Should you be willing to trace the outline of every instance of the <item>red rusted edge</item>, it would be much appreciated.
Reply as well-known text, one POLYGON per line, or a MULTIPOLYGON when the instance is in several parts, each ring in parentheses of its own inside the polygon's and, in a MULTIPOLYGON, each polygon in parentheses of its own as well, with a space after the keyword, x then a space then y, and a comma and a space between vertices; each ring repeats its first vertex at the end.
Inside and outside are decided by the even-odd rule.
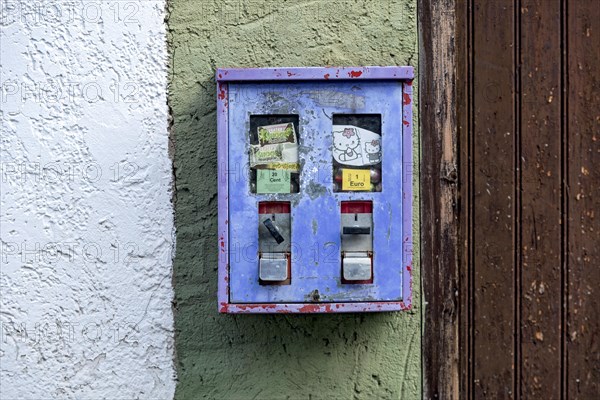
POLYGON ((267 68, 219 68, 216 72, 216 79, 218 82, 237 81, 266 81, 289 80, 346 80, 367 79, 390 80, 405 80, 414 78, 414 68, 411 66, 362 66, 360 67, 289 67, 267 68))
POLYGON ((235 304, 224 302, 220 302, 220 313, 306 313, 328 313, 369 312, 404 311, 411 309, 411 306, 406 304, 402 301, 398 302, 373 302, 351 303, 322 303, 318 304, 310 303, 295 303, 273 304, 235 304))

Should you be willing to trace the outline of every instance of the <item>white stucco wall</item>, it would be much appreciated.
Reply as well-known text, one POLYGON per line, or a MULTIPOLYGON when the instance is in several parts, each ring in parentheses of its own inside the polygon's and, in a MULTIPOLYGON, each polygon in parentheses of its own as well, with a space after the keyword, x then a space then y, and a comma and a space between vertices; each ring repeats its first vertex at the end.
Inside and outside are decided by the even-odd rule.
POLYGON ((2 22, 0 35, 2 100, 0 316, 0 399, 35 399, 58 398, 102 399, 172 398, 174 390, 172 293, 171 276, 174 225, 171 198, 172 171, 168 153, 168 112, 166 104, 167 58, 164 0, 40 1, 2 1, 2 22))

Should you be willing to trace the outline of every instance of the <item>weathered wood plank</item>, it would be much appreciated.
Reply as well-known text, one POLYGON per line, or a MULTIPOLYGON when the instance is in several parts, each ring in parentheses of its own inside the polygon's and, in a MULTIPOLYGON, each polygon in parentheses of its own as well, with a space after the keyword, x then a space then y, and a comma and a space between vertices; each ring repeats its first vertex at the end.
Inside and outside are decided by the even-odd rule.
POLYGON ((474 247, 474 324, 473 328, 474 398, 515 398, 515 352, 518 348, 515 344, 515 309, 518 305, 515 295, 516 276, 515 261, 518 248, 515 241, 516 198, 515 161, 518 150, 516 146, 515 77, 515 3, 508 0, 478 1, 474 10, 474 90, 473 160, 475 165, 474 174, 474 235, 471 242, 474 247))
POLYGON ((520 161, 521 185, 521 258, 519 268, 521 275, 521 362, 519 366, 522 372, 521 391, 522 398, 535 398, 558 399, 561 395, 561 239, 561 107, 561 13, 559 1, 550 2, 546 0, 521 0, 521 45, 520 49, 521 73, 521 157, 520 161))
POLYGON ((600 214, 600 8, 597 1, 591 0, 568 1, 568 44, 568 84, 566 117, 568 130, 568 162, 567 166, 568 180, 567 200, 568 224, 567 313, 567 393, 569 399, 600 399, 600 214))
POLYGON ((456 295, 458 288, 457 233, 458 229, 457 188, 457 155, 454 33, 455 25, 454 0, 433 1, 429 0, 419 0, 420 36, 420 78, 419 82, 422 160, 420 177, 421 209, 421 268, 423 272, 423 283, 424 297, 427 304, 424 310, 423 362, 424 366, 424 399, 458 399, 458 299, 456 295))

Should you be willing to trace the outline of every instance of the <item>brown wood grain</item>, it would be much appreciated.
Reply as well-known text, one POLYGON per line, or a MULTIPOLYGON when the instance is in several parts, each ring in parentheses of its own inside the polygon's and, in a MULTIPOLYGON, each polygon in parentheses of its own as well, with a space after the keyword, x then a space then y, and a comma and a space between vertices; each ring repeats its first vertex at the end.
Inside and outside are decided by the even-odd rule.
POLYGON ((568 230, 567 309, 567 343, 566 350, 567 372, 567 393, 569 399, 600 399, 600 300, 600 130, 600 6, 596 0, 568 1, 568 37, 567 58, 568 68, 566 117, 568 130, 567 159, 567 214, 568 230))
POLYGON ((474 398, 514 398, 515 378, 514 370, 515 356, 515 258, 517 248, 515 244, 515 172, 516 138, 515 91, 515 13, 514 2, 507 0, 477 2, 474 11, 474 34, 473 44, 475 57, 473 71, 474 98, 473 121, 474 203, 474 231, 471 245, 474 249, 474 324, 473 328, 474 398))
POLYGON ((523 398, 559 399, 561 395, 561 270, 562 232, 561 225, 561 122, 561 5, 559 1, 536 0, 522 0, 520 14, 520 59, 521 63, 520 78, 521 89, 519 134, 521 153, 517 164, 520 168, 521 218, 519 222, 521 241, 521 258, 519 264, 521 288, 517 294, 521 299, 520 319, 522 328, 516 332, 521 348, 521 381, 520 390, 523 398))
POLYGON ((424 272, 423 288, 426 304, 423 315, 425 331, 423 338, 424 378, 424 397, 430 399, 458 399, 458 306, 456 293, 458 289, 457 233, 458 229, 457 189, 458 173, 457 158, 455 72, 454 25, 454 0, 433 1, 429 0, 419 0, 419 16, 421 39, 420 77, 419 81, 421 134, 422 158, 420 175, 421 211, 421 267, 424 272))
POLYGON ((600 399, 600 124, 600 4, 595 0, 527 0, 511 1, 461 0, 440 3, 421 0, 419 6, 422 45, 420 70, 422 155, 421 184, 423 289, 427 304, 423 316, 424 398, 499 399, 600 399), (446 171, 457 161, 458 190, 446 171), (454 12, 454 26, 443 18, 454 12), (450 292, 456 288, 457 300, 450 292))

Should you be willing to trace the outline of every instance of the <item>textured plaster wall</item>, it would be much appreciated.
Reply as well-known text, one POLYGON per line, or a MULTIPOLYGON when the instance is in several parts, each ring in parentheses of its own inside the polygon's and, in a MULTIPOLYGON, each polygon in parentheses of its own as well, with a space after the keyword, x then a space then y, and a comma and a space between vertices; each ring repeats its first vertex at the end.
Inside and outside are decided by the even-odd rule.
POLYGON ((218 1, 170 0, 168 11, 169 40, 172 60, 170 102, 173 115, 172 133, 175 144, 177 247, 174 271, 178 384, 176 397, 180 399, 415 399, 420 397, 421 378, 420 359, 420 324, 419 267, 414 268, 415 308, 409 312, 391 314, 243 316, 221 315, 217 313, 217 200, 215 82, 213 76, 216 67, 347 65, 417 65, 416 0, 248 1, 218 1))
POLYGON ((171 201, 172 165, 168 155, 167 58, 164 0, 2 2, 2 19, 0 27, 2 104, 1 156, 0 363, 0 399, 107 399, 172 398, 174 391, 172 285, 173 210, 171 201))

